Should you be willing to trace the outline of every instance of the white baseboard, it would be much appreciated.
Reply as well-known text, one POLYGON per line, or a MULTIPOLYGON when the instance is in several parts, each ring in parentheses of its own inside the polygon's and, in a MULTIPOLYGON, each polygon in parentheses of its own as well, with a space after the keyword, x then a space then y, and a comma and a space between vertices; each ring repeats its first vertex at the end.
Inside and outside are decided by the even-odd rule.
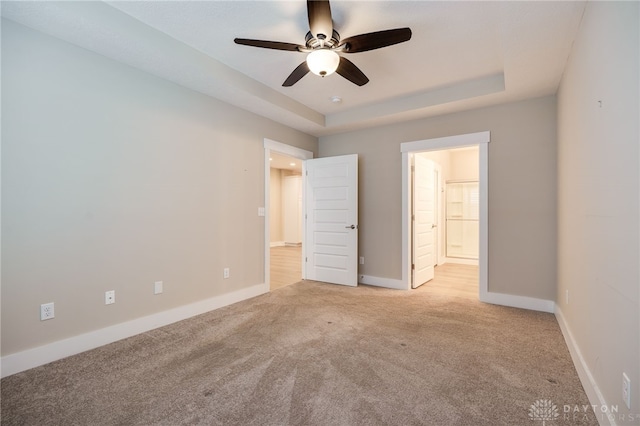
POLYGON ((269 286, 264 283, 190 304, 101 329, 2 357, 0 361, 1 377, 6 377, 26 370, 126 338, 198 315, 269 292, 269 286))
POLYGON ((400 280, 385 278, 363 275, 361 274, 358 281, 359 283, 368 285, 381 287, 393 289, 406 290, 408 289, 406 285, 400 280))
POLYGON ((283 241, 279 241, 275 242, 272 242, 270 243, 270 247, 280 247, 285 246, 285 242, 283 241))
MULTIPOLYGON (((574 365, 577 371, 580 380, 591 405, 601 407, 610 407, 603 396, 592 374, 588 367, 563 315, 560 306, 556 304, 555 311, 555 315, 568 348, 574 365)), ((617 426, 616 420, 607 416, 596 416, 601 426, 617 426)))
POLYGON ((479 263, 478 259, 472 259, 458 258, 446 257, 444 263, 462 264, 467 265, 479 265, 479 263))
MULTIPOLYGON (((497 293, 486 293, 480 295, 479 299, 483 302, 505 306, 545 312, 554 313, 555 307, 555 301, 512 295, 497 293)), ((400 290, 409 290, 409 287, 401 280, 371 276, 360 274, 358 282, 362 284, 400 290)))
POLYGON ((479 299, 483 302, 492 304, 538 311, 550 313, 555 313, 555 302, 550 300, 541 299, 522 296, 488 292, 483 293, 481 292, 479 299))

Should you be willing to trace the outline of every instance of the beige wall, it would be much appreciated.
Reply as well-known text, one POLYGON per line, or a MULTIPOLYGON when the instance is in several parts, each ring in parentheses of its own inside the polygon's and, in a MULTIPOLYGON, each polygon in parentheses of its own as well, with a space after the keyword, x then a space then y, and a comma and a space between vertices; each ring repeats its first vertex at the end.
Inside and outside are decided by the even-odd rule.
POLYGON ((300 172, 291 170, 271 168, 270 173, 270 243, 281 243, 285 242, 285 231, 286 223, 285 218, 287 214, 285 211, 286 198, 293 195, 287 193, 287 188, 285 184, 285 178, 292 176, 301 176, 300 172))
POLYGON ((2 355, 9 354, 255 285, 264 282, 264 220, 256 212, 264 203, 264 137, 316 152, 317 139, 121 64, 4 20, 2 33, 2 355), (55 301, 56 319, 40 322, 39 304, 55 301), (104 291, 116 290, 116 304, 104 306, 104 291), (153 296, 153 282, 164 280, 164 294, 153 296), (222 268, 230 267, 231 278, 222 280, 222 268))
POLYGON ((558 97, 559 186, 558 197, 558 310, 564 318, 589 371, 608 405, 618 405, 621 415, 636 414, 635 422, 620 421, 620 415, 616 419, 618 424, 637 424, 640 420, 640 287, 639 196, 640 192, 639 107, 639 4, 635 2, 589 2, 561 84, 558 97), (632 383, 632 409, 628 411, 621 400, 622 372, 628 373, 632 383), (569 291, 569 304, 565 301, 569 291))
POLYGON ((437 163, 441 167, 443 183, 450 180, 479 180, 479 151, 478 147, 472 147, 463 149, 449 149, 434 151, 429 151, 418 154, 437 163))
POLYGON ((454 180, 479 180, 479 150, 477 147, 472 149, 454 150, 451 153, 451 173, 449 179, 454 180))
POLYGON ((284 241, 282 221, 282 170, 280 169, 271 168, 270 171, 270 242, 272 243, 284 241))
POLYGON ((360 254, 367 260, 358 273, 385 278, 402 279, 401 253, 401 161, 400 144, 404 142, 484 131, 492 132, 489 147, 489 291, 549 300, 555 300, 556 260, 556 108, 555 96, 402 123, 320 138, 319 151, 321 157, 353 153, 359 154, 359 242, 360 254))
POLYGON ((441 178, 443 184, 450 179, 451 171, 451 150, 440 150, 438 151, 433 151, 425 152, 418 154, 425 158, 429 159, 440 165, 442 174, 441 178))

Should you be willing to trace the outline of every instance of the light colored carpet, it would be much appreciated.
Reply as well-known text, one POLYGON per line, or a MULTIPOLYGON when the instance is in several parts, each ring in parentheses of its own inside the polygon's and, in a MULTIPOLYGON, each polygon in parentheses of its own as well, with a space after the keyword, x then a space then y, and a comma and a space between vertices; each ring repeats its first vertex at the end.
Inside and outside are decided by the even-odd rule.
POLYGON ((549 314, 483 304, 468 297, 458 297, 430 291, 428 284, 411 292, 361 286, 352 288, 307 281, 278 289, 274 292, 3 379, 1 383, 2 425, 14 425, 490 425, 542 425, 541 419, 531 419, 531 406, 538 400, 552 400, 560 416, 546 425, 598 424, 593 413, 565 420, 562 405, 589 405, 554 316, 549 314))

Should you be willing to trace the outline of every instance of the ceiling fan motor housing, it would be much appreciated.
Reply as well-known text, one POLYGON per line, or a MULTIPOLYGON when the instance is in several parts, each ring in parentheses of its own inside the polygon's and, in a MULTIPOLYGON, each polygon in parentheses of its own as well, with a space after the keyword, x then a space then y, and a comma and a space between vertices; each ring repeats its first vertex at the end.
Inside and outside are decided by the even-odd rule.
POLYGON ((305 43, 306 47, 310 49, 314 49, 322 47, 327 48, 332 48, 337 47, 340 40, 340 35, 335 29, 332 31, 332 35, 330 39, 325 38, 323 41, 315 37, 310 31, 306 33, 305 39, 305 43))

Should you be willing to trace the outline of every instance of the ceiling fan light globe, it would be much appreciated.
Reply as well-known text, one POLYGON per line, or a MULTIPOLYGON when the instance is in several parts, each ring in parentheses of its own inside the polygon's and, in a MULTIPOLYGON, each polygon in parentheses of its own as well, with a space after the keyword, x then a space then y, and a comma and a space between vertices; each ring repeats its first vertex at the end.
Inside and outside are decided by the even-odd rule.
POLYGON ((310 71, 315 74, 323 77, 331 74, 335 72, 339 64, 340 58, 337 53, 329 49, 316 49, 308 54, 306 61, 310 71))

